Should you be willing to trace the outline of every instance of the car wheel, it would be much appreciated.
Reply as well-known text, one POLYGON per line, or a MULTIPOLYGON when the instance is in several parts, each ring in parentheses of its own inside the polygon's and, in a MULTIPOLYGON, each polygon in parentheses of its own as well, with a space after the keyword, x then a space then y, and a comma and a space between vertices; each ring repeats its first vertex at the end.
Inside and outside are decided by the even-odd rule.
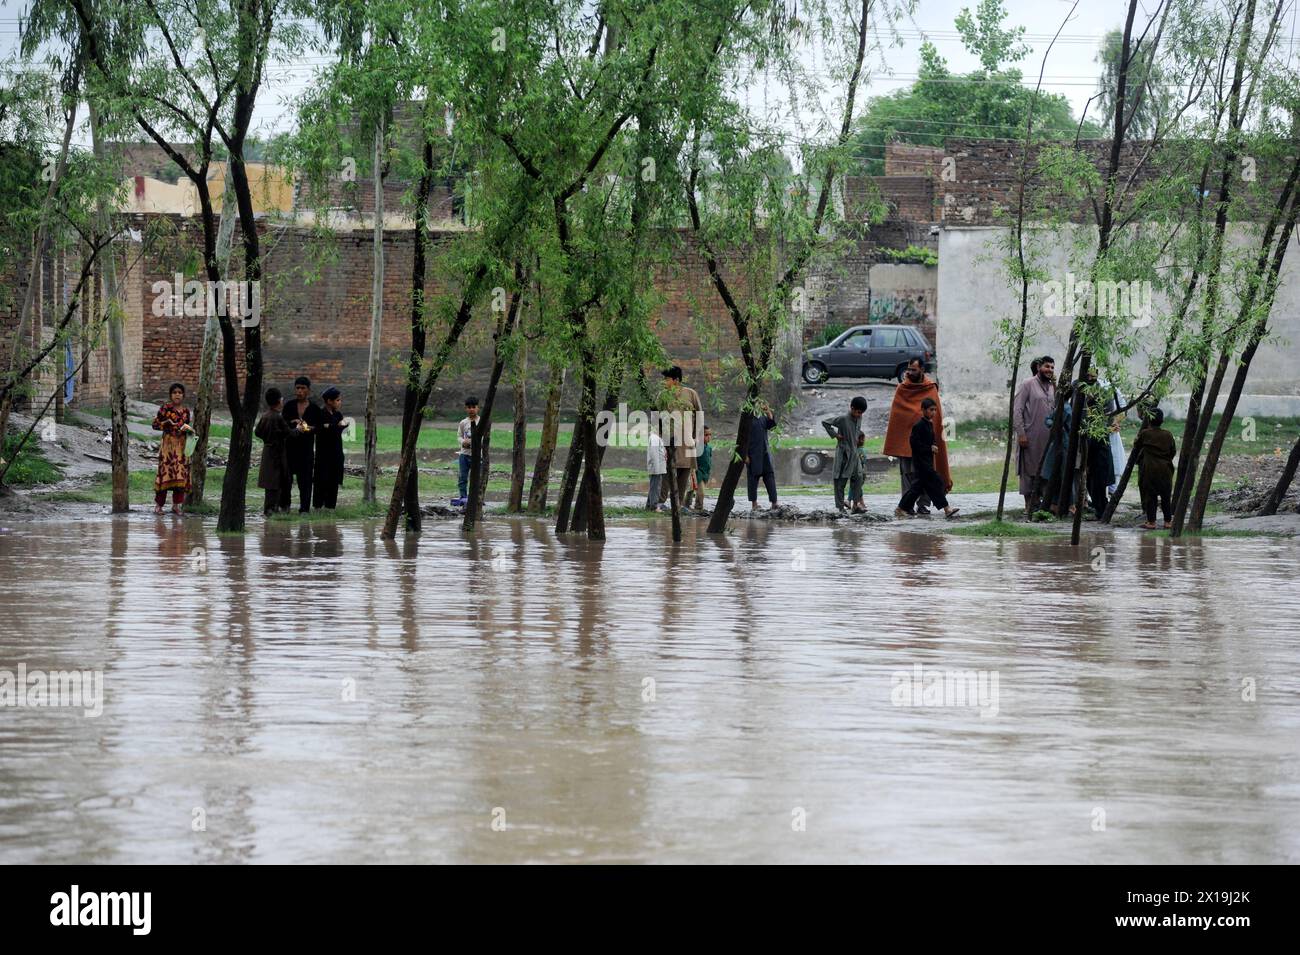
POLYGON ((819 362, 809 362, 804 364, 802 373, 804 381, 810 384, 819 384, 824 383, 828 377, 826 366, 819 362))
POLYGON ((905 363, 897 366, 895 375, 896 379, 900 383, 904 381, 907 368, 907 364, 905 363))
POLYGON ((819 474, 824 470, 826 463, 825 456, 819 452, 814 451, 804 452, 801 458, 801 468, 804 474, 819 474))

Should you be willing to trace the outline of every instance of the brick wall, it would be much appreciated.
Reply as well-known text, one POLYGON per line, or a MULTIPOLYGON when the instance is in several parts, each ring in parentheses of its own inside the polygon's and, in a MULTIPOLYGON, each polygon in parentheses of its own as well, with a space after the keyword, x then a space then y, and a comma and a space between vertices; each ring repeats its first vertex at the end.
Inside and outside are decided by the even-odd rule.
MULTIPOLYGON (((317 270, 315 262, 322 253, 321 241, 308 229, 274 227, 263 239, 266 265, 262 288, 262 325, 265 385, 288 390, 297 374, 307 374, 316 393, 333 384, 345 391, 345 408, 355 412, 363 408, 370 335, 373 242, 370 230, 335 233, 326 261, 317 270)), ((711 285, 703 260, 687 235, 681 235, 681 251, 670 266, 659 271, 656 283, 661 300, 651 323, 671 362, 682 365, 688 381, 703 392, 716 387, 733 403, 737 393, 732 378, 722 367, 723 358, 736 356, 734 328, 711 285)), ((162 398, 172 380, 191 386, 197 381, 203 318, 155 315, 154 282, 174 283, 174 266, 150 258, 132 279, 142 324, 144 396, 150 400, 162 398)), ((380 370, 379 414, 400 415, 409 337, 410 290, 413 232, 392 229, 385 234, 384 308, 380 370)), ((492 322, 485 305, 470 324, 430 402, 436 416, 458 416, 465 393, 483 393, 490 371, 492 322)), ((529 410, 540 413, 547 370, 540 361, 529 362, 529 410)), ((194 243, 198 238, 198 223, 180 220, 176 244, 194 243)), ((432 248, 426 291, 431 298, 442 291, 432 248)), ((510 388, 503 386, 498 393, 498 407, 504 415, 510 409, 510 388)), ((243 336, 237 325, 237 353, 243 375, 243 336)), ((433 233, 435 243, 449 239, 453 233, 433 233)), ((646 369, 651 384, 658 384, 654 369, 646 369)), ((430 349, 436 346, 437 334, 430 333, 430 349)))

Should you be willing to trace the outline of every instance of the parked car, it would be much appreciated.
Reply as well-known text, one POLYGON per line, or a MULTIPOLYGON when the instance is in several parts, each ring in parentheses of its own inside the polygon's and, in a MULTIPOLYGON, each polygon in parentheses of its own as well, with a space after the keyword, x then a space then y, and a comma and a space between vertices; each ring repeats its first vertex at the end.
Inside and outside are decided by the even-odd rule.
POLYGON ((890 378, 902 381, 908 361, 920 356, 927 371, 932 370, 935 355, 933 347, 918 328, 901 325, 862 325, 850 328, 826 345, 805 351, 802 369, 803 380, 810 384, 818 384, 835 377, 862 378, 867 377, 890 378))

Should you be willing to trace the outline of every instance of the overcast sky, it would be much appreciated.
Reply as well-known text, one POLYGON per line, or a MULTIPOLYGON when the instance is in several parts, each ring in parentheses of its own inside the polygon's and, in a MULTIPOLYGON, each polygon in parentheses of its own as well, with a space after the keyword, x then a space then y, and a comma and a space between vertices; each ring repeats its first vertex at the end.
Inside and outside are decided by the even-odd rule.
MULTIPOLYGON (((872 63, 869 83, 859 100, 907 86, 916 76, 922 37, 931 39, 956 73, 976 69, 978 61, 964 50, 953 23, 962 7, 974 7, 978 0, 921 0, 912 19, 899 25, 903 44, 884 49, 872 63)), ((1096 89, 1098 70, 1096 57, 1101 37, 1110 29, 1121 27, 1127 6, 1126 0, 1082 0, 1052 50, 1046 69, 1044 89, 1068 97, 1076 116, 1096 89)), ((1007 25, 1024 26, 1031 53, 1020 65, 1029 86, 1035 83, 1045 49, 1071 7, 1069 0, 1006 0, 1007 25)), ((268 71, 267 88, 259 102, 255 122, 259 135, 286 128, 291 114, 287 103, 308 86, 321 58, 312 56, 298 62, 273 64, 268 71)), ((30 0, 0 0, 0 55, 10 55, 17 44, 18 18, 30 0)), ((778 83, 767 78, 749 87, 750 104, 779 108, 775 101, 786 102, 778 83)), ((828 98, 821 106, 824 120, 835 113, 837 104, 828 98)), ((1295 11, 1285 43, 1294 49, 1295 11)), ((803 120, 806 127, 815 126, 818 117, 805 113, 803 120)), ((1154 10, 1157 0, 1143 0, 1144 7, 1154 10)), ((798 138, 791 120, 792 138, 798 138)))

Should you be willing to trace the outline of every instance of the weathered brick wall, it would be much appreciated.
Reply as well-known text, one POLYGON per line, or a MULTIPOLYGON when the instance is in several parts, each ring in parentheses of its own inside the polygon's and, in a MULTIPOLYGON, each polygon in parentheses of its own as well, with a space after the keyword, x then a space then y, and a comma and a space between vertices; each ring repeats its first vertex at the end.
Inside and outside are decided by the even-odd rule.
POLYGON ((945 152, 943 147, 933 146, 913 145, 902 143, 887 143, 885 149, 885 177, 923 176, 932 180, 937 179, 942 158, 945 152))
MULTIPOLYGON (((262 290, 262 325, 265 385, 289 389, 295 376, 306 373, 317 393, 334 384, 345 392, 345 408, 355 412, 363 408, 370 333, 373 241, 369 230, 337 233, 328 247, 306 229, 273 228, 264 236, 265 268, 262 290)), ((732 404, 737 393, 733 379, 722 367, 723 358, 736 355, 734 327, 716 295, 702 257, 685 234, 679 256, 658 274, 657 287, 662 298, 651 324, 671 362, 682 365, 688 380, 703 392, 717 387, 732 404)), ((174 266, 150 258, 134 278, 134 292, 142 302, 143 394, 150 400, 163 397, 170 382, 179 380, 191 388, 197 379, 203 318, 155 315, 154 282, 174 283, 174 266)), ((405 361, 409 345, 410 280, 414 235, 408 230, 389 230, 385 236, 384 303, 379 414, 400 415, 405 361)), ((483 393, 491 367, 491 320, 483 306, 462 339, 430 402, 436 416, 458 416, 465 393, 483 393)), ((546 371, 540 362, 529 362, 529 409, 540 412, 546 371)), ((182 220, 176 243, 198 242, 198 223, 182 220)), ((431 249, 427 293, 431 298, 443 291, 431 249)), ((510 389, 503 384, 498 393, 498 407, 503 415, 510 409, 510 389)), ((243 375, 243 336, 237 325, 237 357, 243 375)), ((451 233, 433 233, 435 243, 449 238, 451 233)), ((655 369, 647 369, 647 379, 656 386, 655 369)), ((436 333, 430 333, 430 349, 436 346, 436 333)), ((218 389, 223 379, 218 367, 218 389)))

